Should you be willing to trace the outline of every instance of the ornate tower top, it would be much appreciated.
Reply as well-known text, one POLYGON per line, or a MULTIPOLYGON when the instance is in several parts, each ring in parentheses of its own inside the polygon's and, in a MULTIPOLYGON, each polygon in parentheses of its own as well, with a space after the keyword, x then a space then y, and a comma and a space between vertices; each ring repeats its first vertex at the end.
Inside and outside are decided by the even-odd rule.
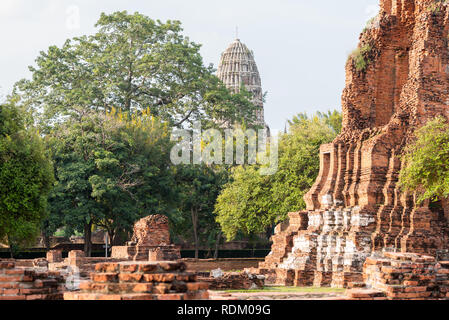
POLYGON ((253 94, 253 103, 260 108, 257 112, 257 119, 258 123, 265 126, 261 80, 257 66, 252 51, 237 38, 222 54, 218 68, 217 76, 226 86, 230 90, 235 93, 239 92, 241 85, 244 84, 247 90, 253 94))

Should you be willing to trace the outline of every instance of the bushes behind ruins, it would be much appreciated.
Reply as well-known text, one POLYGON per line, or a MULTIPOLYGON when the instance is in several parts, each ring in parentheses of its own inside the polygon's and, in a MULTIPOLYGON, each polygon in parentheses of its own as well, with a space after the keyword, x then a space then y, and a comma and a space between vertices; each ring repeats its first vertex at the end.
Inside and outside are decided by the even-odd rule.
POLYGON ((26 125, 22 110, 11 104, 0 105, 0 239, 11 247, 11 256, 19 247, 30 243, 38 233, 43 219, 46 213, 47 201, 47 195, 54 181, 52 164, 45 155, 44 145, 35 128, 26 125))

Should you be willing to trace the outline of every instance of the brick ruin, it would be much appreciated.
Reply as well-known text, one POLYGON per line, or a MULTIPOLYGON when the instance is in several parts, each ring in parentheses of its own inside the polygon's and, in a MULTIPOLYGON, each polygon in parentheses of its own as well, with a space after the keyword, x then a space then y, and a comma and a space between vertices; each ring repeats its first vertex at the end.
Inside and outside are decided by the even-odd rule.
POLYGON ((91 273, 91 280, 82 283, 80 287, 81 291, 73 292, 67 292, 63 295, 65 300, 204 300, 209 298, 207 283, 197 282, 197 274, 185 272, 186 266, 183 262, 122 262, 120 263, 101 263, 96 265, 95 272, 91 273))
POLYGON ((349 283, 363 281, 362 271, 365 260, 374 252, 389 251, 422 253, 436 256, 448 249, 448 223, 442 207, 430 208, 428 203, 417 205, 415 195, 402 192, 397 185, 401 162, 399 157, 404 147, 412 139, 415 129, 437 115, 449 116, 449 8, 444 2, 430 0, 381 0, 379 15, 369 24, 360 37, 359 50, 349 58, 346 67, 346 86, 342 94, 343 131, 331 144, 323 145, 320 151, 320 172, 315 184, 305 196, 308 211, 289 214, 289 222, 277 226, 271 253, 259 267, 258 273, 266 274, 270 282, 282 285, 347 287, 349 283), (357 61, 366 63, 358 66, 357 61))
POLYGON ((61 250, 49 250, 46 259, 20 260, 0 260, 0 300, 154 300, 195 300, 208 299, 208 283, 197 282, 197 273, 185 272, 186 266, 184 262, 178 261, 181 257, 179 248, 170 244, 170 237, 168 220, 165 216, 153 215, 140 220, 135 225, 132 241, 123 247, 113 247, 113 256, 109 258, 93 257, 86 257, 83 251, 70 251, 67 258, 63 258, 61 250))
POLYGON ((127 243, 127 246, 114 246, 112 249, 112 258, 137 261, 146 261, 177 260, 181 258, 179 247, 171 244, 170 239, 169 222, 167 217, 162 215, 152 215, 142 219, 135 223, 134 228, 133 236, 131 241, 127 243))
POLYGON ((41 271, 35 268, 34 269, 17 267, 15 261, 11 260, 0 260, 0 300, 62 300, 64 288, 64 278, 57 272, 45 271, 41 271))
POLYGON ((357 284, 353 284, 354 288, 348 290, 347 295, 350 300, 415 300, 444 299, 449 298, 449 261, 436 261, 435 257, 409 253, 395 253, 387 252, 382 255, 370 257, 366 259, 363 270, 363 277, 364 283, 357 284), (369 287, 369 289, 361 289, 361 288, 369 287))

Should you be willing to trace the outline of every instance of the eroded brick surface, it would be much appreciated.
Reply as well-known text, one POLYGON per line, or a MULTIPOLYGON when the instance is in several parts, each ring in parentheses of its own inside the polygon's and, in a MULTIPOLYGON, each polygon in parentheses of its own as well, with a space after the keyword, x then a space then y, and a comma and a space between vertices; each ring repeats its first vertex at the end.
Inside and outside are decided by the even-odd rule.
POLYGON ((65 290, 63 277, 57 272, 40 272, 40 271, 16 267, 15 261, 4 260, 0 260, 0 300, 62 300, 64 290, 65 290))
POLYGON ((392 300, 417 300, 440 299, 447 299, 449 290, 449 263, 445 262, 439 262, 433 257, 420 254, 402 253, 384 253, 383 255, 370 257, 366 259, 363 270, 363 278, 366 289, 357 288, 348 290, 346 295, 351 299, 356 299, 361 300, 365 299, 382 298, 392 300))
POLYGON ((168 262, 137 262, 103 263, 97 264, 90 280, 85 282, 80 285, 80 291, 72 292, 67 292, 63 295, 65 300, 203 300, 208 299, 208 284, 203 282, 198 282, 196 274, 186 272, 186 265, 182 262, 166 261, 168 262))

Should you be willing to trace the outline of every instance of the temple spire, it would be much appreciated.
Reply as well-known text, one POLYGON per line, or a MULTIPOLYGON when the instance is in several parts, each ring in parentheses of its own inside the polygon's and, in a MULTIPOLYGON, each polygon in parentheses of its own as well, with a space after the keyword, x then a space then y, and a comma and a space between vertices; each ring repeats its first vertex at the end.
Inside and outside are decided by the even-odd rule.
MULTIPOLYGON (((239 92, 242 84, 245 86, 248 91, 252 93, 253 97, 252 101, 257 108, 256 115, 257 123, 265 127, 264 112, 264 108, 263 95, 260 75, 253 54, 244 43, 237 39, 223 52, 221 57, 217 72, 217 76, 225 85, 230 91, 235 93, 239 92)), ((236 29, 236 35, 238 38, 238 26, 236 29)))

